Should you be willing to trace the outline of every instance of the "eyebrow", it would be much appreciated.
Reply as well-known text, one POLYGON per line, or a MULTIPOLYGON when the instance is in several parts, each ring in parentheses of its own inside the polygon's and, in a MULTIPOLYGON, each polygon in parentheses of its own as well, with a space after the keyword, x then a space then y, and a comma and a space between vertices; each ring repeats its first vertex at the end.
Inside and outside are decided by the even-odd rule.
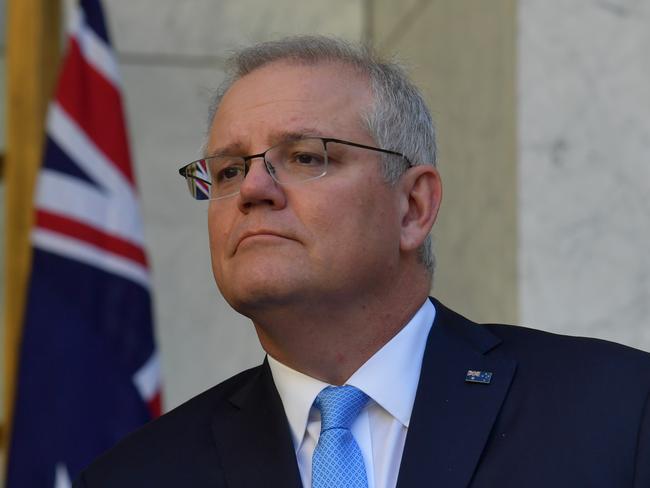
MULTIPOLYGON (((302 139, 310 137, 323 137, 316 129, 306 127, 289 131, 284 130, 278 131, 273 131, 268 139, 269 143, 268 147, 272 147, 282 142, 302 139)), ((220 156, 247 156, 245 146, 242 142, 235 142, 233 143, 219 147, 212 151, 208 151, 204 152, 204 158, 220 156)))

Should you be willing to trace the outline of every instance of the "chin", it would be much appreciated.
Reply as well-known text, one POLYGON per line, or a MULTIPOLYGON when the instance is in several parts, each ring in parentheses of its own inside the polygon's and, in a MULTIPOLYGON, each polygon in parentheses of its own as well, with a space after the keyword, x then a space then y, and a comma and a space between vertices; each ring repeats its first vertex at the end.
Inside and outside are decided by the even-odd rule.
POLYGON ((291 305, 304 300, 303 295, 295 290, 262 288, 258 287, 253 287, 242 292, 224 295, 225 299, 229 303, 231 307, 239 313, 252 319, 256 316, 274 311, 280 311, 291 305))
POLYGON ((237 274, 228 279, 215 271, 215 277, 220 291, 231 307, 241 314, 249 317, 256 312, 284 306, 305 299, 305 292, 308 288, 304 277, 288 276, 284 273, 271 269, 261 269, 259 267, 253 270, 239 268, 237 274))

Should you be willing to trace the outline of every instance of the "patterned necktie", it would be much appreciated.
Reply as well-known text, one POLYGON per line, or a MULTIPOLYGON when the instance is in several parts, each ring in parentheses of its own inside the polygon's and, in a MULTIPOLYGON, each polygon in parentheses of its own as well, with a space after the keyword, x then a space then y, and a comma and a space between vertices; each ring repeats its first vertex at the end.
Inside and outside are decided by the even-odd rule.
POLYGON ((362 453, 350 430, 351 425, 369 399, 361 390, 349 385, 337 387, 330 386, 323 389, 316 398, 314 405, 321 413, 321 430, 319 439, 314 451, 312 461, 312 488, 334 488, 338 487, 355 488, 367 488, 367 478, 362 453))

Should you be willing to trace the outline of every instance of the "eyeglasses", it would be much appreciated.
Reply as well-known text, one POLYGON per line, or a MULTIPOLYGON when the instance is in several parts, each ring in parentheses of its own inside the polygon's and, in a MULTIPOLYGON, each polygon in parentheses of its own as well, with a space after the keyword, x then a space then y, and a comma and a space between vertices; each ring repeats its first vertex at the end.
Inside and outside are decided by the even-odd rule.
POLYGON ((410 169, 413 165, 404 154, 393 151, 342 140, 331 138, 306 137, 288 140, 273 146, 261 153, 248 156, 234 156, 220 155, 204 158, 190 163, 179 169, 179 174, 185 178, 191 195, 198 200, 213 200, 225 198, 238 194, 242 183, 250 169, 251 160, 262 157, 266 171, 276 183, 283 185, 288 185, 320 178, 326 174, 330 157, 338 153, 336 146, 342 145, 389 154, 403 158, 410 169))

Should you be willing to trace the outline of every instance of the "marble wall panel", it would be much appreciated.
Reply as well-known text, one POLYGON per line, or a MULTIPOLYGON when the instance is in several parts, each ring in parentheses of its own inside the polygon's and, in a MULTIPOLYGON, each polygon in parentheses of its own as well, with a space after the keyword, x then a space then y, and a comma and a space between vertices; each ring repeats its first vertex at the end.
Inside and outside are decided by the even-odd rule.
POLYGON ((431 0, 403 0, 398 3, 391 0, 372 0, 369 4, 370 9, 367 13, 368 18, 371 19, 370 25, 367 29, 367 34, 373 44, 380 52, 384 52, 394 47, 397 42, 404 36, 411 32, 413 23, 420 19, 426 23, 428 18, 425 12, 429 11, 431 0))
POLYGON ((522 320, 530 325, 564 333, 602 337, 650 350, 650 95, 650 28, 650 2, 629 0, 521 0, 519 7, 519 161, 520 295, 522 320))
POLYGON ((443 201, 438 220, 433 229, 437 263, 433 294, 450 306, 478 321, 517 322, 516 144, 515 71, 516 12, 514 0, 483 1, 477 0, 457 0, 453 2, 425 1, 398 3, 381 0, 375 3, 373 17, 376 22, 373 34, 375 42, 385 54, 394 54, 406 64, 431 108, 438 134, 439 150, 439 166, 443 183, 443 201))
POLYGON ((226 51, 235 47, 286 35, 306 33, 327 33, 351 39, 360 39, 363 1, 357 0, 331 0, 327 2, 296 2, 292 0, 277 0, 270 2, 255 0, 223 1, 205 0, 111 0, 108 15, 112 25, 117 47, 121 52, 175 55, 219 56, 226 51))

